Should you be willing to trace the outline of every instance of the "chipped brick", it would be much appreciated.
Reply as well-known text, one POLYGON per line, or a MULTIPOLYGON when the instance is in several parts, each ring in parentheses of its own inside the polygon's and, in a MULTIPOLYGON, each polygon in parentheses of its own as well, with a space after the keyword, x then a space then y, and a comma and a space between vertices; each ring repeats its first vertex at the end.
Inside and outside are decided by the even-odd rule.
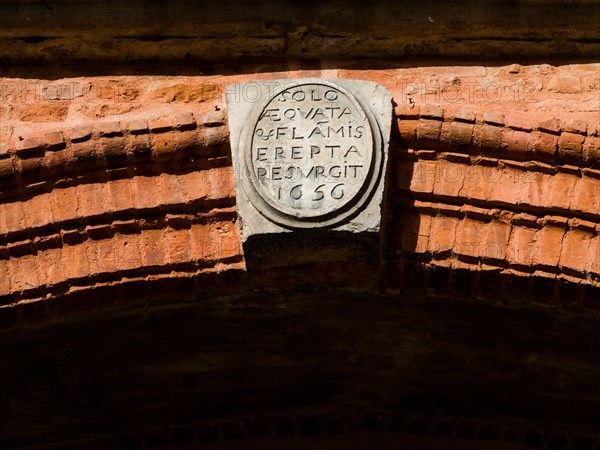
POLYGON ((196 122, 192 113, 187 112, 177 114, 175 118, 176 128, 181 129, 192 129, 196 127, 196 122))
POLYGON ((52 132, 48 132, 43 135, 43 141, 48 147, 53 148, 64 146, 65 142, 62 132, 58 131, 54 131, 52 132))
POLYGON ((587 130, 587 123, 583 121, 579 120, 575 120, 568 122, 565 126, 564 131, 567 132, 585 135, 587 130))
POLYGON ((70 133, 70 137, 71 141, 76 142, 84 141, 90 139, 92 134, 91 127, 87 126, 77 126, 72 129, 70 133))
POLYGON ((584 136, 578 134, 563 132, 559 140, 559 157, 561 161, 571 164, 580 164, 583 159, 582 151, 584 139, 584 136))
POLYGON ((170 120, 164 117, 159 117, 161 118, 157 118, 149 120, 148 125, 151 132, 156 133, 160 133, 172 130, 173 129, 173 125, 170 120))
POLYGON ((476 115, 474 111, 472 109, 466 108, 462 108, 456 113, 455 117, 455 121, 462 122, 471 123, 475 123, 476 119, 476 115))
POLYGON ((421 105, 420 110, 420 117, 424 118, 433 119, 439 119, 439 120, 443 119, 443 109, 439 105, 435 105, 425 104, 426 105, 421 105))
POLYGON ((417 105, 411 105, 403 103, 396 106, 395 109, 395 114, 397 118, 404 119, 418 119, 420 112, 420 107, 417 105))
POLYGON ((224 112, 220 110, 221 111, 212 111, 206 114, 202 118, 202 122, 203 126, 207 127, 211 127, 222 126, 226 121, 224 112))
POLYGON ((42 145, 37 137, 29 137, 22 140, 17 141, 15 146, 16 152, 19 156, 26 157, 37 153, 42 150, 42 145))
POLYGON ((133 120, 128 122, 127 126, 126 126, 130 133, 133 134, 141 134, 148 133, 148 126, 145 121, 141 120, 133 120))
POLYGON ((538 128, 539 130, 555 134, 559 135, 562 130, 561 124, 560 120, 556 118, 552 118, 544 121, 538 124, 538 128))
POLYGON ((470 124, 459 122, 452 122, 450 128, 450 141, 451 145, 461 148, 467 148, 471 147, 474 127, 472 124, 470 124))
POLYGON ((110 121, 108 122, 102 122, 98 124, 98 129, 100 136, 110 137, 111 136, 121 135, 122 133, 119 122, 115 121, 110 121))
POLYGON ((501 114, 493 111, 485 111, 483 114, 483 119, 484 123, 500 126, 504 126, 504 115, 501 114))

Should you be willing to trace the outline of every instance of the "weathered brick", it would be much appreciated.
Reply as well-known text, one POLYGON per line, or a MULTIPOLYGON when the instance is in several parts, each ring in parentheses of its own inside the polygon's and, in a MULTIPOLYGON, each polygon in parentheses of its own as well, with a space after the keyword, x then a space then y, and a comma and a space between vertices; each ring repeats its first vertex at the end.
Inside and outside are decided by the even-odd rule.
POLYGON ((23 205, 25 216, 25 223, 28 228, 39 227, 47 225, 53 222, 54 219, 52 213, 50 199, 51 193, 44 193, 33 197, 23 205))
POLYGON ((210 193, 210 183, 208 171, 196 171, 188 174, 182 178, 183 186, 184 200, 186 203, 204 199, 208 197, 210 193))
POLYGON ((96 140, 96 144, 97 154, 102 155, 108 162, 112 166, 123 166, 126 159, 129 148, 126 144, 128 140, 122 136, 118 135, 114 135, 111 137, 104 137, 96 140))
POLYGON ((140 234, 126 234, 116 233, 113 238, 116 256, 116 264, 117 270, 122 271, 134 269, 141 265, 140 246, 140 234))
POLYGON ((395 117, 402 119, 418 119, 420 112, 420 107, 417 105, 405 103, 401 103, 395 106, 395 117))
POLYGON ((555 163, 557 158, 557 146, 558 140, 557 136, 547 133, 539 132, 532 136, 532 153, 534 158, 544 162, 555 163))
POLYGON ((544 131, 558 135, 562 130, 562 128, 560 120, 556 118, 552 118, 539 123, 537 128, 540 130, 544 131))
POLYGON ((523 175, 523 186, 521 191, 521 195, 518 203, 535 207, 545 207, 548 203, 548 197, 550 193, 553 179, 551 175, 533 171, 526 171, 523 175))
POLYGON ((22 240, 9 242, 6 246, 6 249, 9 255, 15 257, 19 257, 31 253, 33 249, 32 245, 32 241, 29 239, 22 240))
POLYGON ((210 189, 208 197, 210 199, 220 199, 235 198, 235 183, 232 166, 210 169, 208 172, 210 185, 210 189))
POLYGON ((455 118, 456 121, 470 123, 475 123, 476 117, 475 113, 472 109, 468 108, 462 108, 456 113, 455 118))
POLYGON ((503 136, 503 150, 502 155, 509 159, 522 160, 526 160, 528 151, 532 150, 529 144, 531 135, 525 132, 508 129, 505 129, 503 136))
POLYGON ((74 160, 73 156, 69 150, 60 150, 47 154, 45 160, 44 158, 44 163, 48 170, 51 175, 55 175, 63 173, 67 170, 74 160))
POLYGON ((558 173, 553 176, 552 189, 549 193, 545 207, 550 208, 570 209, 569 208, 571 204, 575 187, 577 177, 573 175, 565 173, 558 173))
POLYGON ((430 236, 428 243, 428 251, 433 254, 448 252, 452 251, 455 245, 456 237, 456 232, 459 222, 458 218, 440 215, 432 217, 430 236))
POLYGON ((32 184, 37 183, 43 180, 43 168, 42 163, 43 159, 40 157, 33 157, 25 160, 21 160, 21 175, 22 179, 25 184, 32 184))
POLYGON ((86 233, 89 238, 97 241, 103 239, 109 239, 115 233, 111 225, 112 224, 103 223, 105 224, 91 225, 87 225, 85 228, 86 233))
POLYGON ((499 260, 503 260, 507 259, 507 255, 510 235, 511 231, 511 225, 507 223, 496 220, 492 220, 487 226, 487 234, 486 239, 481 249, 482 256, 489 259, 499 260))
POLYGON ((112 200, 111 183, 113 182, 106 182, 104 183, 98 183, 94 185, 97 186, 96 198, 100 197, 104 200, 97 203, 96 209, 98 214, 104 214, 112 212, 114 209, 114 205, 112 200))
POLYGON ((12 292, 19 292, 33 289, 39 286, 39 281, 38 274, 39 272, 36 255, 24 255, 24 256, 9 259, 9 273, 11 289, 12 292))
POLYGON ((143 120, 132 120, 127 123, 125 127, 127 129, 128 129, 131 134, 141 134, 148 133, 148 127, 147 123, 143 120))
POLYGON ((174 132, 166 132, 154 136, 154 145, 153 154, 158 158, 172 158, 178 149, 176 136, 174 132))
POLYGON ((0 159, 0 182, 5 179, 14 178, 15 170, 13 163, 13 159, 12 158, 8 158, 6 159, 0 159))
POLYGON ((26 156, 37 153, 39 151, 41 151, 42 147, 41 143, 37 137, 29 137, 22 140, 18 140, 15 145, 16 153, 20 156, 26 156))
POLYGON ((467 189, 465 191, 464 196, 466 196, 482 200, 487 200, 495 187, 498 180, 500 179, 501 173, 499 168, 480 165, 474 165, 468 173, 468 179, 466 185, 467 189))
POLYGON ((459 148, 467 148, 471 147, 474 127, 474 125, 460 122, 452 122, 450 129, 450 142, 452 146, 459 148))
POLYGON ((71 141, 76 142, 87 140, 91 137, 92 132, 91 127, 83 125, 84 126, 77 126, 72 129, 70 133, 70 137, 71 141))
POLYGON ((515 112, 508 116, 506 122, 506 126, 510 128, 515 130, 530 131, 533 129, 533 123, 531 119, 527 114, 523 113, 517 113, 515 112))
POLYGON ((504 126, 504 115, 501 114, 493 111, 485 111, 483 114, 483 119, 484 123, 501 126, 504 126))
POLYGON ((228 222, 220 222, 211 227, 212 240, 219 243, 219 259, 226 259, 238 256, 242 253, 241 240, 238 227, 231 222, 227 221, 228 222))
POLYGON ((140 243, 142 264, 147 267, 154 266, 161 266, 165 264, 166 258, 166 254, 164 246, 165 242, 165 234, 167 232, 163 229, 144 229, 140 236, 140 243))
POLYGON ((508 250, 508 259, 510 263, 520 266, 531 266, 533 263, 533 256, 535 252, 535 234, 536 230, 531 228, 519 226, 512 226, 508 250))
POLYGON ((220 252, 215 247, 219 245, 219 242, 212 241, 211 231, 209 225, 197 224, 193 224, 190 229, 191 247, 191 259, 195 261, 209 260, 213 259, 220 252))
POLYGON ((205 154, 204 144, 202 140, 202 134, 197 130, 184 130, 175 134, 175 136, 177 143, 178 152, 184 152, 188 154, 205 154))
POLYGON ((70 227, 61 229, 60 234, 63 243, 69 245, 75 245, 81 242, 86 237, 82 233, 78 228, 73 228, 70 227))
POLYGON ((89 142, 81 142, 72 144, 71 148, 73 156, 77 162, 77 170, 88 169, 86 168, 92 169, 96 166, 98 157, 96 150, 97 141, 91 141, 89 142))
POLYGON ((38 252, 37 259, 39 274, 39 284, 45 286, 52 286, 64 281, 64 267, 65 263, 62 259, 62 250, 59 248, 50 248, 43 251, 38 252))
POLYGON ((53 132, 48 132, 44 134, 42 138, 42 142, 50 148, 54 148, 65 145, 65 140, 63 135, 61 131, 51 131, 53 132))
POLYGON ((99 197, 100 189, 98 184, 81 184, 74 187, 78 200, 79 213, 81 217, 87 217, 97 215, 101 213, 101 206, 106 200, 99 197))
POLYGON ((567 122, 563 131, 578 134, 585 135, 587 130, 587 123, 581 120, 574 120, 567 122))
POLYGON ((405 217, 402 231, 401 246, 402 250, 408 252, 423 253, 427 251, 431 225, 431 216, 427 215, 411 214, 405 217))
POLYGON ((135 219, 127 219, 123 220, 112 220, 112 226, 116 232, 123 234, 130 234, 139 233, 140 229, 140 222, 135 219))
POLYGON ((92 273, 111 273, 118 270, 117 263, 118 255, 115 243, 112 238, 101 239, 94 241, 90 241, 93 245, 94 256, 95 262, 92 273))
POLYGON ((148 126, 151 132, 156 133, 160 133, 172 130, 173 129, 173 125, 172 121, 168 118, 164 117, 155 118, 148 121, 148 126))
POLYGON ((98 129, 100 136, 104 136, 108 137, 112 136, 121 135, 122 131, 119 122, 115 121, 109 121, 105 122, 100 122, 98 125, 98 129))
POLYGON ((439 120, 443 119, 443 111, 442 106, 429 104, 425 104, 420 106, 420 117, 425 118, 435 119, 439 119, 439 120))
POLYGON ((483 255, 481 251, 485 243, 485 236, 484 231, 485 223, 474 219, 466 218, 461 221, 459 227, 457 243, 455 250, 458 254, 474 258, 479 258, 483 255))
POLYGON ((523 212, 514 215, 511 222, 515 225, 523 225, 529 227, 537 228, 541 223, 542 221, 535 215, 523 212))
POLYGON ((129 135, 125 140, 125 145, 130 153, 138 157, 141 155, 150 155, 153 147, 153 144, 149 135, 136 135, 129 135))
POLYGON ((577 186, 575 190, 576 195, 571 204, 571 209, 594 214, 598 214, 600 209, 600 180, 593 178, 584 175, 582 178, 577 179, 577 186))
POLYGON ((25 227, 24 206, 22 202, 15 201, 15 202, 4 203, 0 204, 0 234, 4 234, 22 229, 25 227))
POLYGON ((458 197, 459 194, 464 184, 465 177, 467 170, 467 165, 453 163, 442 160, 437 162, 434 187, 434 194, 436 195, 454 197, 458 197))
POLYGON ((581 93, 581 80, 579 77, 567 76, 555 76, 551 77, 548 85, 548 90, 560 93, 581 93))
POLYGON ((582 149, 585 138, 584 136, 578 134, 563 132, 559 140, 559 149, 558 153, 561 161, 571 164, 580 164, 583 160, 582 149))
POLYGON ((584 160, 590 164, 590 163, 596 166, 600 165, 600 138, 589 136, 585 139, 582 149, 584 160))
POLYGON ((133 207, 133 199, 131 189, 131 179, 123 179, 121 180, 116 180, 109 183, 110 197, 115 211, 122 211, 134 208, 133 207))
POLYGON ((191 217, 186 214, 166 214, 165 218, 167 223, 169 227, 176 229, 180 229, 189 228, 191 225, 191 217))
POLYGON ((440 121, 434 120, 420 119, 417 129, 417 137, 421 144, 425 146, 430 146, 433 148, 438 148, 442 122, 440 121))
POLYGON ((213 151, 228 151, 228 135, 223 127, 210 127, 202 130, 202 137, 205 146, 210 148, 213 151))
POLYGON ((215 127, 225 125, 226 119, 225 113, 222 109, 218 111, 212 111, 207 113, 203 115, 201 119, 202 123, 205 127, 215 127))
POLYGON ((135 208, 139 209, 154 208, 161 204, 161 191, 158 177, 148 176, 137 176, 132 179, 131 184, 135 208))
POLYGON ((596 235, 593 240, 590 246, 590 250, 589 255, 590 255, 589 268, 590 272, 596 274, 600 274, 600 235, 596 235))
POLYGON ((547 268, 556 268, 559 262, 561 250, 562 241, 565 234, 565 230, 563 227, 559 227, 547 225, 536 232, 536 245, 533 263, 537 266, 541 266, 547 268))
POLYGON ((418 120, 413 120, 401 119, 398 123, 400 135, 402 139, 408 142, 413 142, 416 140, 416 136, 417 128, 419 123, 418 120))
POLYGON ((180 113, 175 116, 175 124, 178 129, 190 129, 196 127, 196 122, 192 113, 190 112, 183 112, 185 113, 180 113))
POLYGON ((166 174, 161 174, 159 183, 161 192, 161 203, 170 204, 179 204, 185 202, 184 191, 183 193, 184 185, 182 180, 182 176, 166 174))
POLYGON ((87 244, 78 243, 80 244, 68 245, 64 245, 62 248, 62 259, 64 262, 64 268, 67 279, 77 279, 89 277, 89 252, 87 244))
POLYGON ((167 261, 168 264, 178 264, 188 262, 191 260, 191 250, 190 245, 191 235, 189 229, 176 229, 168 228, 166 235, 167 261))
POLYGON ((579 272, 583 272, 586 271, 588 263, 588 251, 591 245, 593 236, 592 233, 576 229, 570 229, 567 233, 563 241, 560 258, 560 266, 579 272))
POLYGON ((412 177, 410 181, 410 189, 412 192, 425 193, 432 193, 436 175, 437 161, 426 161, 420 160, 414 162, 412 177))
POLYGON ((497 184, 491 193, 489 200, 493 202, 499 202, 511 205, 516 205, 521 195, 525 173, 524 171, 509 167, 505 167, 501 169, 497 184))
POLYGON ((502 147, 503 131, 504 129, 500 127, 491 125, 485 125, 481 127, 481 131, 479 137, 480 144, 482 148, 487 152, 494 154, 499 154, 502 147))
POLYGON ((9 271, 9 264, 8 259, 4 259, 3 257, 0 257, 0 296, 5 295, 11 292, 10 286, 9 271))

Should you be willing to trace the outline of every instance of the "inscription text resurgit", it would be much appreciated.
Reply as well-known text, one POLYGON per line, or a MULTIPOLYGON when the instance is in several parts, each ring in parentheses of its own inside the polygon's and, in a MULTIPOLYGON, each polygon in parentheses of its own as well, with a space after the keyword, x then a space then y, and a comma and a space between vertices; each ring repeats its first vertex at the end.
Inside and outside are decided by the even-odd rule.
POLYGON ((332 86, 316 84, 297 85, 274 96, 262 111, 255 126, 252 139, 250 161, 257 191, 267 202, 283 212, 299 218, 317 217, 340 209, 358 195, 371 174, 373 159, 373 137, 370 124, 363 110, 354 98, 332 86))

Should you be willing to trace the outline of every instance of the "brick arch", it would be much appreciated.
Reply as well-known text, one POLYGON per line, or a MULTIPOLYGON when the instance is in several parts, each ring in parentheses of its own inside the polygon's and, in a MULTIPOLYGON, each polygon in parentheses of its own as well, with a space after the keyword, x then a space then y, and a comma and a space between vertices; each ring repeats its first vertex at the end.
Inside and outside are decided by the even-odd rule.
MULTIPOLYGON (((314 406, 323 435, 330 420, 317 412, 341 391, 382 409, 378 427, 391 429, 399 419, 407 433, 468 433, 562 448, 581 441, 593 446, 597 437, 571 435, 569 418, 593 409, 599 395, 584 388, 597 372, 588 355, 571 351, 580 343, 595 347, 597 319, 579 315, 570 322, 544 311, 518 311, 505 323, 497 319, 504 313, 487 299, 516 301, 530 295, 537 304, 584 306, 587 311, 598 312, 597 253, 580 254, 583 247, 598 252, 598 136, 595 127, 579 122, 563 124, 555 118, 532 124, 514 121, 510 114, 475 110, 452 115, 433 105, 405 110, 396 107, 385 210, 384 289, 364 282, 378 270, 365 271, 353 261, 284 266, 248 276, 236 224, 234 185, 225 115, 220 110, 203 116, 190 113, 155 119, 102 123, 29 137, 16 143, 0 162, 0 272, 9 276, 0 278, 0 324, 18 328, 84 312, 82 321, 67 321, 65 328, 41 325, 34 333, 15 333, 5 344, 6 354, 33 349, 4 376, 12 383, 35 379, 39 367, 64 367, 60 375, 50 371, 39 387, 42 397, 26 418, 39 427, 54 404, 55 378, 69 398, 82 399, 80 404, 64 403, 57 412, 73 418, 104 401, 129 419, 122 429, 137 430, 150 398, 165 398, 161 408, 184 422, 172 424, 158 411, 153 420, 174 425, 133 436, 142 442, 179 439, 170 430, 186 431, 186 420, 224 421, 206 427, 224 437, 233 430, 249 438, 252 428, 279 418, 261 416, 226 422, 232 415, 211 410, 212 404, 251 415, 268 402, 286 403, 284 414, 301 414, 306 397, 314 406), (512 416, 565 421, 565 432, 551 434, 552 427, 495 421, 502 407, 512 416), (479 423, 453 416, 481 412, 469 407, 487 395, 491 400, 483 406, 491 421, 479 423), (557 391, 554 376, 565 363, 586 368, 584 375, 561 373, 565 388, 557 391), (302 285, 321 288, 328 298, 315 301, 302 285), (554 353, 554 360, 542 360, 538 335, 554 353), (123 306, 115 316, 96 314, 97 307, 123 306), (428 416, 432 402, 453 415, 428 416), (498 189, 496 180, 516 180, 506 192, 498 189), (507 337, 506 326, 527 331, 507 337), (515 367, 514 377, 507 383, 505 367, 515 367), (433 300, 413 296, 413 292, 432 294, 433 300), (521 356, 522 347, 540 359, 521 356), (456 302, 435 302, 449 294, 456 302), (300 384, 289 373, 304 374, 300 384), (463 298, 485 300, 475 306, 463 298), (498 392, 509 393, 509 400, 499 399, 498 392), (88 384, 99 383, 92 396, 88 384), (396 379, 400 373, 405 377, 399 388, 396 379), (240 401, 238 385, 246 392, 240 401)), ((341 397, 339 411, 354 411, 355 404, 341 397)), ((203 424, 191 427, 193 440, 206 430, 203 424)), ((364 429, 374 426, 371 415, 359 418, 364 429)), ((90 419, 90 426, 102 426, 101 414, 90 419)), ((15 391, 16 404, 27 394, 15 391)), ((593 429, 591 413, 584 426, 593 429)))
MULTIPOLYGON (((598 129, 581 121, 563 123, 557 118, 545 118, 536 123, 522 113, 501 114, 494 111, 464 109, 450 116, 436 105, 425 105, 413 109, 397 108, 399 149, 396 153, 397 159, 394 197, 407 207, 397 244, 408 261, 414 261, 430 284, 448 288, 448 272, 470 272, 476 279, 473 286, 463 286, 462 292, 470 291, 474 297, 535 298, 537 303, 555 306, 569 304, 597 310, 597 290, 600 277, 600 242, 598 235, 600 216, 600 159, 598 129), (501 278, 505 276, 514 287, 508 288, 501 278)), ((408 279, 415 278, 415 264, 409 263, 408 279)), ((406 260, 398 264, 402 271, 406 260)))
MULTIPOLYGON (((229 274, 241 273, 245 267, 236 221, 234 186, 225 117, 222 110, 198 116, 188 112, 156 119, 96 123, 27 137, 16 142, 0 164, 0 272, 8 275, 0 279, 0 310, 12 317, 14 308, 39 308, 33 315, 48 313, 36 300, 98 292, 118 286, 139 286, 149 282, 179 281, 201 288, 229 274)), ((413 279, 412 269, 419 267, 434 287, 443 270, 474 272, 485 290, 485 281, 501 275, 534 280, 550 292, 550 302, 560 302, 559 286, 562 281, 596 290, 600 276, 600 239, 597 234, 600 218, 600 148, 597 128, 582 121, 562 122, 553 116, 535 123, 521 114, 465 109, 451 115, 435 104, 411 108, 396 107, 391 150, 395 171, 389 184, 390 217, 400 217, 396 225, 388 226, 387 252, 402 255, 387 267, 387 287, 397 288, 403 275, 413 279)))
MULTIPOLYGON (((244 268, 238 233, 235 224, 235 196, 227 133, 223 113, 216 111, 196 118, 191 112, 152 120, 136 120, 125 123, 109 122, 46 133, 19 141, 5 159, 0 160, 0 281, 1 307, 5 312, 13 307, 74 292, 100 290, 119 284, 125 285, 165 279, 190 279, 203 280, 225 271, 236 271, 244 268)), ((44 315, 43 307, 36 314, 44 315)))

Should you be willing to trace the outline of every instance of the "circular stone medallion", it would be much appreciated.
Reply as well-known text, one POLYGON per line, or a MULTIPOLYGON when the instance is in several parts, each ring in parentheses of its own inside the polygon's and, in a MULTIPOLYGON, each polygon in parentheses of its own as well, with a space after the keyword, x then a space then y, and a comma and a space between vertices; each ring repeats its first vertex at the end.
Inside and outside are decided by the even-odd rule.
POLYGON ((349 217, 360 208, 369 195, 379 175, 382 158, 380 132, 376 121, 372 115, 350 92, 338 85, 323 82, 294 85, 276 93, 261 110, 256 111, 250 123, 251 137, 246 136, 246 142, 250 141, 250 149, 246 153, 246 165, 249 178, 247 193, 257 209, 274 222, 296 228, 311 228, 338 223, 349 217))

